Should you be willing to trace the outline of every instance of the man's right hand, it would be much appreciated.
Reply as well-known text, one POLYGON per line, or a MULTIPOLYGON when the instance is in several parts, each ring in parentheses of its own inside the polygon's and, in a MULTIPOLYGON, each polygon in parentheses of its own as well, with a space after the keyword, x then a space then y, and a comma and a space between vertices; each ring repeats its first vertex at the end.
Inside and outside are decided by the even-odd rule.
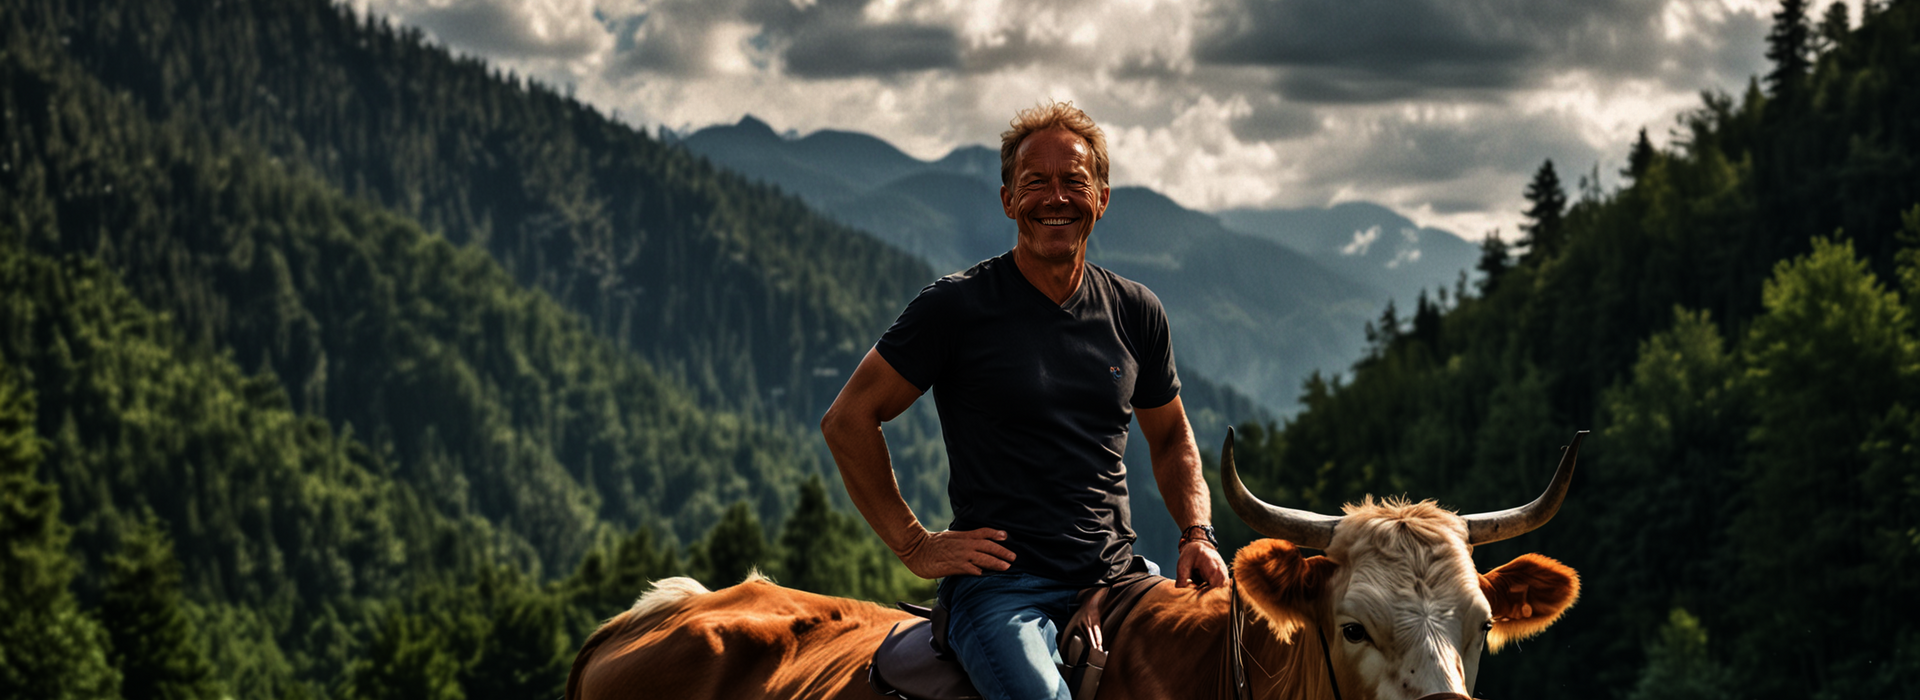
POLYGON ((945 531, 929 533, 906 552, 900 554, 900 559, 914 574, 924 579, 934 579, 957 575, 978 575, 986 571, 1006 571, 1016 555, 999 543, 1007 538, 1006 532, 987 528, 965 531, 945 531))

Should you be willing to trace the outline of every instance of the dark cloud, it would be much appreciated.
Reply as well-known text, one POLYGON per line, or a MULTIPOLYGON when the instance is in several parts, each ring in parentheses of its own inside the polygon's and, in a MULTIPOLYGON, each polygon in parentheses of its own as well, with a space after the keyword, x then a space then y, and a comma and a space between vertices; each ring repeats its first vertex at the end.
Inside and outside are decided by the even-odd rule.
MULTIPOLYGON (((1581 124, 1573 114, 1545 113, 1524 116, 1497 113, 1486 118, 1440 122, 1386 122, 1370 133, 1355 152, 1343 153, 1316 167, 1316 172, 1330 181, 1351 180, 1375 185, 1404 185, 1455 180, 1481 172, 1533 172, 1544 158, 1552 158, 1570 188, 1574 176, 1607 156, 1590 148, 1580 136, 1581 124)), ((1491 196, 1502 196, 1506 193, 1487 193, 1491 196)))
POLYGON ((927 70, 960 68, 962 48, 957 32, 950 27, 912 23, 872 23, 863 12, 870 0, 823 0, 801 7, 787 0, 669 0, 654 5, 619 42, 613 69, 617 75, 647 72, 684 76, 700 75, 711 67, 705 64, 716 48, 717 30, 723 23, 744 24, 754 29, 749 46, 781 59, 789 75, 806 80, 888 75, 927 70))
POLYGON ((1218 0, 1202 10, 1194 44, 1196 60, 1208 64, 1278 68, 1275 86, 1289 99, 1319 102, 1382 102, 1444 93, 1449 96, 1531 87, 1568 70, 1582 70, 1613 77, 1659 78, 1677 85, 1697 85, 1703 73, 1750 67, 1748 42, 1726 40, 1725 33, 1747 33, 1759 19, 1752 15, 1726 15, 1719 25, 1695 27, 1675 41, 1667 39, 1662 16, 1665 0, 1586 0, 1575 2, 1524 0, 1358 0, 1343 2, 1249 0, 1218 0))
POLYGON ((1256 102, 1252 113, 1231 120, 1230 127, 1235 136, 1243 142, 1276 141, 1293 139, 1311 135, 1320 130, 1320 119, 1313 109, 1306 106, 1270 99, 1256 102))
POLYGON ((537 32, 524 9, 504 0, 492 0, 457 4, 444 7, 426 7, 407 15, 407 21, 431 32, 435 37, 460 50, 496 57, 571 59, 589 55, 601 48, 605 36, 598 25, 581 22, 570 25, 563 20, 576 19, 557 15, 547 17, 549 32, 537 32))
POLYGON ((907 24, 867 25, 855 24, 821 24, 806 26, 793 36, 784 53, 787 71, 794 76, 805 78, 838 78, 863 75, 886 75, 932 69, 955 68, 960 65, 960 43, 952 28, 907 24))

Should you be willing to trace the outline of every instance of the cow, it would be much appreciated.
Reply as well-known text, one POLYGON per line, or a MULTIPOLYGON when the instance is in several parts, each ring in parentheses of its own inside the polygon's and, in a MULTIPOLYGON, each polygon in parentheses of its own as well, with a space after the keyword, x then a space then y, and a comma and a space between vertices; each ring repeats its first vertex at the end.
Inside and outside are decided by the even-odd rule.
MULTIPOLYGON (((1526 506, 1463 517, 1430 501, 1364 498, 1335 516, 1271 505, 1250 494, 1236 472, 1230 430, 1220 460, 1225 497, 1237 515, 1264 538, 1238 551, 1232 563, 1232 586, 1179 588, 1164 580, 1147 592, 1119 627, 1102 635, 1112 643, 1098 700, 1162 698, 1337 698, 1341 700, 1468 700, 1475 684, 1480 656, 1550 627, 1578 599, 1579 579, 1573 569, 1541 555, 1525 554, 1482 575, 1471 560, 1472 547, 1524 534, 1548 522, 1566 497, 1583 431, 1566 447, 1548 490, 1526 506)), ((713 592, 687 577, 659 581, 628 610, 598 628, 579 651, 566 686, 566 700, 743 699, 871 700, 879 697, 868 683, 866 663, 889 630, 910 615, 874 604, 786 589, 755 575, 739 585, 713 592)))

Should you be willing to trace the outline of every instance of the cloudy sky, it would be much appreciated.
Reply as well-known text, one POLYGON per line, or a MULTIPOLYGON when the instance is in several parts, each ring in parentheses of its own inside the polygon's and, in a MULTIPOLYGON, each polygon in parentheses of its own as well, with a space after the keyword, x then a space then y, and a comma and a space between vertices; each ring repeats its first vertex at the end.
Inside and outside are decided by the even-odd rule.
POLYGON ((846 129, 876 134, 920 158, 933 159, 962 144, 994 144, 1013 112, 1046 99, 1072 100, 1101 122, 1111 138, 1114 184, 1152 186, 1194 209, 1323 206, 1349 200, 1378 201, 1421 223, 1477 239, 1496 226, 1512 240, 1525 182, 1550 157, 1569 189, 1596 165, 1610 184, 1639 128, 1664 145, 1677 114, 1697 106, 1702 89, 1741 93, 1749 77, 1766 71, 1762 50, 1774 0, 813 0, 352 0, 351 5, 424 30, 438 42, 564 89, 633 125, 688 130, 754 115, 782 130, 846 129))

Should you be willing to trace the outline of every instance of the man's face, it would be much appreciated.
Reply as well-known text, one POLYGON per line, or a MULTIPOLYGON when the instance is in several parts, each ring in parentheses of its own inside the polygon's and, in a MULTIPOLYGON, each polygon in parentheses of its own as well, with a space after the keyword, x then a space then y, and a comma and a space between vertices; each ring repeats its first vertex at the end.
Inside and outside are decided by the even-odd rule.
POLYGON ((1006 215, 1017 222, 1018 234, 1017 247, 1025 254, 1047 261, 1079 260, 1096 221, 1103 215, 1110 196, 1110 189, 1094 179, 1093 153, 1084 140, 1066 129, 1049 129, 1026 136, 1016 152, 1011 187, 1002 186, 1001 197, 1006 215))

